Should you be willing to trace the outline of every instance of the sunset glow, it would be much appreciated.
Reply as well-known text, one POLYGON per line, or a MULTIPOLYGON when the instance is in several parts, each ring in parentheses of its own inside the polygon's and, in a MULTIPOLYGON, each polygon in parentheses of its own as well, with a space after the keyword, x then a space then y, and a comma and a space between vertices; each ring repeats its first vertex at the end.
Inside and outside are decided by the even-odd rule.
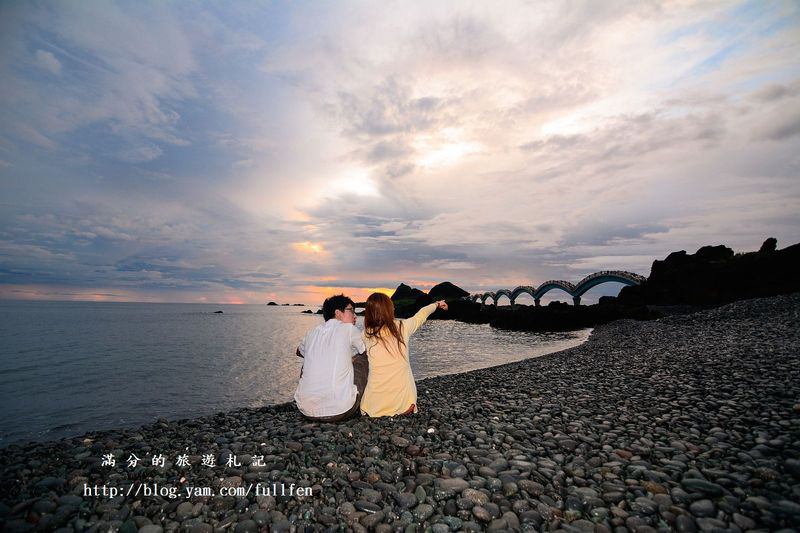
POLYGON ((316 254, 321 254, 325 252, 323 245, 320 243, 315 243, 306 241, 306 242, 293 243, 294 248, 299 251, 303 253, 316 254))

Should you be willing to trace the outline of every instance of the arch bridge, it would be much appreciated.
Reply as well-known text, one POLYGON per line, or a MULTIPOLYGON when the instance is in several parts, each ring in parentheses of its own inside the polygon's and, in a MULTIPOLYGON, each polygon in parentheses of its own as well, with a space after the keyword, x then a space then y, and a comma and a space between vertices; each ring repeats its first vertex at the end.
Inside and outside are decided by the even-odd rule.
POLYGON ((574 305, 580 305, 581 296, 590 289, 600 284, 608 282, 618 282, 627 285, 639 285, 647 279, 642 276, 628 271, 600 271, 587 276, 575 284, 562 280, 548 280, 537 287, 531 286, 518 286, 512 290, 506 289, 501 289, 497 291, 473 294, 466 298, 474 302, 480 301, 483 307, 490 298, 496 307, 499 297, 508 296, 513 310, 517 298, 526 293, 533 297, 536 306, 540 306, 540 301, 543 295, 554 289, 561 289, 572 296, 574 305))

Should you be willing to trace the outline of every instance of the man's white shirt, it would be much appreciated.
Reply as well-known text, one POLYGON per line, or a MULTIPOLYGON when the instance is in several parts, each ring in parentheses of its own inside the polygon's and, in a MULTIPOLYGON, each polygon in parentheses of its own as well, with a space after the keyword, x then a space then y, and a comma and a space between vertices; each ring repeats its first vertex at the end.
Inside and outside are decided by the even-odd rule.
POLYGON ((360 330, 352 324, 333 318, 307 332, 298 349, 304 357, 303 372, 294 397, 299 410, 305 415, 313 417, 322 417, 338 415, 348 411, 356 401, 358 390, 354 383, 352 356, 365 352, 365 346, 362 339, 360 330))

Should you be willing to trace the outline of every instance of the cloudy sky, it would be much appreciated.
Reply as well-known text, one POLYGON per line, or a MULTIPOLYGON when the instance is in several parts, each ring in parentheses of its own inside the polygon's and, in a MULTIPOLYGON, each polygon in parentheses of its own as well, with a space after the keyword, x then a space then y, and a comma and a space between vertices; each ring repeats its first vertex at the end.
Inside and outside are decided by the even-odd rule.
MULTIPOLYGON (((340 289, 358 298, 403 281, 424 289, 446 279, 474 292, 537 284, 552 278, 575 281, 599 269, 624 269, 647 275, 652 261, 674 251, 718 243, 749 252, 773 235, 783 247, 800 241, 800 5, 796 1, 710 2, 408 2, 17 2, 0 3, 0 298, 262 303, 269 300, 314 303, 340 289)), ((589 295, 619 290, 608 286, 589 295)))

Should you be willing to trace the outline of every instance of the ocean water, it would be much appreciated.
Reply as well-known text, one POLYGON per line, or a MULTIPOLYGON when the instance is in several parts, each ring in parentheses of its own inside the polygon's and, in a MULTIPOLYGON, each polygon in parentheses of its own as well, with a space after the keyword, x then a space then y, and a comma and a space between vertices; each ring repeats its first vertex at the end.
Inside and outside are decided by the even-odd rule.
MULTIPOLYGON (((56 439, 96 430, 139 426, 162 417, 170 419, 194 417, 242 407, 258 407, 292 400, 302 363, 294 351, 307 330, 322 322, 321 316, 300 313, 305 307, 241 305, 0 301, 0 445, 56 439)), ((471 370, 543 355, 580 344, 588 337, 590 330, 542 334, 501 331, 488 326, 438 320, 429 322, 414 335, 410 344, 412 367, 416 379, 471 370)), ((358 326, 363 328, 363 318, 359 317, 358 326)))

